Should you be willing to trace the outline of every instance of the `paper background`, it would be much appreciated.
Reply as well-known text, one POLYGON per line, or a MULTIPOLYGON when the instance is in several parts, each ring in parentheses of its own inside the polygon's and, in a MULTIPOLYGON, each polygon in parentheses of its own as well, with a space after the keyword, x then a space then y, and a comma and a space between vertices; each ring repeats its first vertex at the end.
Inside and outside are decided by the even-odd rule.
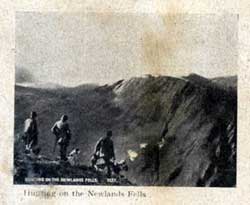
POLYGON ((250 198, 250 139, 248 135, 248 130, 250 122, 249 114, 250 90, 250 72, 248 71, 250 59, 250 43, 249 39, 250 23, 250 3, 246 0, 241 2, 229 0, 208 0, 200 1, 196 0, 184 1, 162 1, 158 0, 154 1, 146 0, 120 0, 114 1, 110 0, 84 1, 49 0, 49 1, 39 0, 14 2, 3 0, 0 7, 0 80, 0 168, 0 204, 89 204, 176 204, 249 204, 250 198), (238 114, 237 175, 237 188, 183 188, 161 187, 89 187, 83 186, 79 187, 73 186, 35 186, 13 185, 13 180, 12 176, 13 168, 13 147, 14 113, 14 90, 15 40, 15 11, 35 11, 39 12, 48 11, 73 12, 84 12, 88 11, 103 12, 145 12, 198 13, 239 13, 239 41, 238 50, 239 54, 238 63, 238 114), (145 198, 106 198, 96 197, 91 199, 86 197, 82 198, 66 198, 62 197, 51 200, 31 197, 24 197, 23 193, 23 189, 38 190, 74 191, 72 190, 84 191, 92 189, 99 190, 119 190, 123 191, 128 190, 143 190, 148 196, 145 198))

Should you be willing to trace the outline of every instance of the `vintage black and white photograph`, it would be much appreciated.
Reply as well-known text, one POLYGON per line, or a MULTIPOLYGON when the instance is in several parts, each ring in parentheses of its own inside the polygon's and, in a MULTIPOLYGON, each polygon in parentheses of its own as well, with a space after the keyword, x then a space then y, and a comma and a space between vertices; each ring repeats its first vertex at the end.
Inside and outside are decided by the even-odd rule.
POLYGON ((198 187, 236 187, 237 131, 237 90, 238 46, 238 15, 229 13, 215 14, 192 14, 97 12, 16 12, 15 23, 15 87, 14 138, 14 184, 59 185, 149 186, 198 187))

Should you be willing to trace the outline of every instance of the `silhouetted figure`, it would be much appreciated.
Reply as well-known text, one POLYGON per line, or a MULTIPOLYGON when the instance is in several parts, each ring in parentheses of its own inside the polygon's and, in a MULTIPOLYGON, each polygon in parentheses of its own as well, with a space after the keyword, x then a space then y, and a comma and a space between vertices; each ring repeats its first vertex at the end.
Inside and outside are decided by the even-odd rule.
POLYGON ((68 121, 68 117, 67 115, 63 115, 59 121, 57 121, 51 129, 51 130, 56 137, 56 141, 55 146, 57 143, 60 147, 60 159, 64 161, 68 160, 67 159, 66 155, 67 151, 67 148, 69 144, 69 142, 71 138, 71 132, 69 128, 69 126, 67 122, 68 121))
POLYGON ((115 160, 114 147, 112 139, 111 140, 112 135, 112 131, 107 131, 107 132, 106 136, 100 139, 99 140, 96 145, 95 147, 95 151, 91 161, 92 162, 92 166, 95 167, 97 160, 102 158, 104 161, 107 168, 107 176, 110 177, 111 175, 112 167, 115 160))
POLYGON ((160 137, 159 141, 155 142, 150 142, 147 146, 143 147, 144 163, 144 165, 141 170, 142 172, 148 169, 151 169, 152 173, 155 173, 156 175, 156 181, 158 181, 160 176, 159 177, 160 165, 160 158, 161 150, 164 146, 166 143, 166 136, 168 132, 168 123, 165 123, 163 129, 161 130, 160 137))
POLYGON ((24 138, 26 151, 30 151, 37 145, 38 141, 38 133, 39 135, 38 128, 36 119, 37 117, 37 113, 33 111, 32 111, 29 118, 25 120, 24 133, 24 138))

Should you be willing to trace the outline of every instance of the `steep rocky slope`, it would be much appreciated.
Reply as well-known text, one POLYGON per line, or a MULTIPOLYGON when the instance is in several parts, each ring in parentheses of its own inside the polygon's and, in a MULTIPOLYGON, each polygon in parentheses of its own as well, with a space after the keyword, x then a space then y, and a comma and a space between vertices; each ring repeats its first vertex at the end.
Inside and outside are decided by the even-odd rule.
MULTIPOLYGON (((236 186, 236 136, 237 114, 237 84, 236 77, 219 79, 206 79, 196 75, 186 77, 178 78, 160 76, 158 77, 148 76, 141 78, 135 78, 125 81, 119 81, 112 85, 99 86, 89 85, 73 88, 45 89, 31 88, 16 86, 15 129, 16 137, 22 133, 23 122, 31 110, 37 111, 39 115, 38 119, 40 132, 39 144, 42 149, 42 153, 52 159, 54 158, 52 150, 54 138, 50 131, 51 126, 64 113, 68 114, 73 135, 69 150, 77 146, 82 150, 81 157, 82 164, 88 165, 96 141, 105 134, 107 129, 112 129, 114 133, 114 142, 118 159, 127 158, 130 167, 126 177, 133 183, 139 185, 199 186, 236 186), (162 136, 162 128, 167 125, 168 131, 162 136), (164 137, 164 141, 159 148, 158 144, 164 137), (135 155, 132 161, 128 159, 135 155)), ((20 145, 15 145, 16 153, 20 149, 20 145)))

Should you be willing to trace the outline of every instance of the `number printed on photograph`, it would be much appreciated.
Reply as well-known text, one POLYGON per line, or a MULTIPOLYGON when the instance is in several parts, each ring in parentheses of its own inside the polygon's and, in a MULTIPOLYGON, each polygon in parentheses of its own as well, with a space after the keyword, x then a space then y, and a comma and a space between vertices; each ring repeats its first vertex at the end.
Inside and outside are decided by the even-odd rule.
POLYGON ((115 13, 87 12, 83 13, 43 12, 17 12, 15 30, 15 103, 14 158, 14 184, 91 185, 120 186, 172 186, 195 187, 236 187, 237 127, 237 82, 238 56, 237 52, 238 40, 238 15, 229 13, 221 14, 205 14, 115 13))

